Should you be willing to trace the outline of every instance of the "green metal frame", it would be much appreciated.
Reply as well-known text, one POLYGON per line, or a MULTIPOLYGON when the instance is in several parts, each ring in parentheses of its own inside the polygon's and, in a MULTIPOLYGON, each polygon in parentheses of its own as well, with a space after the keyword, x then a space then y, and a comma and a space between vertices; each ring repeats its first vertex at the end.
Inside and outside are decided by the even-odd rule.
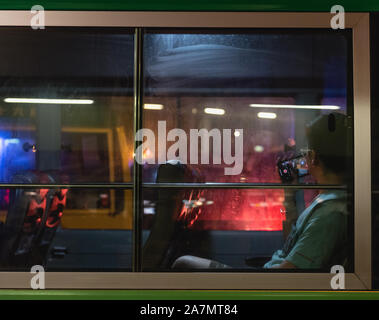
POLYGON ((227 300, 231 301, 236 300, 379 300, 379 291, 354 292, 338 291, 261 291, 207 290, 0 290, 0 300, 188 300, 227 300))
POLYGON ((160 1, 154 0, 80 0, 76 1, 58 0, 40 0, 37 2, 34 0, 0 0, 0 10, 28 10, 36 4, 41 5, 47 10, 112 10, 116 11, 120 10, 131 11, 287 11, 330 12, 330 8, 336 4, 344 6, 345 10, 351 12, 358 11, 362 12, 373 11, 379 11, 379 2, 376 0, 366 0, 362 1, 350 0, 342 0, 337 2, 334 0, 311 0, 307 1, 297 0, 197 0, 164 0, 160 1))

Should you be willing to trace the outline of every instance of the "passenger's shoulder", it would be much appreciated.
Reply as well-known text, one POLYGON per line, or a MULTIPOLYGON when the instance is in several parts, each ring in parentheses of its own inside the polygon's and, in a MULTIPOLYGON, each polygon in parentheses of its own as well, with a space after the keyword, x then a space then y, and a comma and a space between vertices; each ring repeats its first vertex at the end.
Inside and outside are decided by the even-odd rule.
POLYGON ((317 206, 316 205, 314 214, 318 216, 322 216, 326 215, 331 218, 338 218, 339 216, 340 215, 345 216, 348 214, 348 210, 346 201, 343 199, 336 198, 338 199, 330 199, 323 201, 317 206))

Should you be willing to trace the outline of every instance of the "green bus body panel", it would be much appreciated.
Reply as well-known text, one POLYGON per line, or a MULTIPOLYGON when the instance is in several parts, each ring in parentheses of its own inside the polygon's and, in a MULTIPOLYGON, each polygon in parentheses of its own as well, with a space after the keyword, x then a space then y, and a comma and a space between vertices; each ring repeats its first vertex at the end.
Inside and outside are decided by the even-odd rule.
POLYGON ((344 6, 345 11, 379 11, 379 1, 375 0, 364 0, 360 1, 354 0, 337 1, 333 0, 312 0, 308 1, 298 0, 209 0, 165 0, 161 1, 153 0, 86 0, 44 0, 37 1, 19 0, 0 0, 0 10, 29 10, 32 6, 37 4, 43 6, 45 10, 105 10, 146 11, 315 11, 330 12, 330 8, 336 4, 344 6))
POLYGON ((218 290, 220 291, 202 290, 0 290, 0 300, 188 300, 270 300, 379 300, 379 291, 347 292, 341 291, 236 291, 232 290, 228 291, 218 290))

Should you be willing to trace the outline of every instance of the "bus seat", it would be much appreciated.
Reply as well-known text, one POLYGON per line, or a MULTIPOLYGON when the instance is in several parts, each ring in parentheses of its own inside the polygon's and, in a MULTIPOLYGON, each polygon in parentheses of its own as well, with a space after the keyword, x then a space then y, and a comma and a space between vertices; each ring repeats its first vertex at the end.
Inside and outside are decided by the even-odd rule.
MULTIPOLYGON (((48 248, 54 236, 56 228, 58 227, 66 201, 67 189, 63 188, 56 189, 50 188, 33 189, 29 188, 24 189, 19 188, 10 190, 10 199, 7 217, 3 227, 0 246, 0 264, 4 267, 13 267, 28 268, 36 264, 43 265, 45 261, 48 248)), ((16 175, 12 178, 12 183, 23 184, 43 184, 68 183, 68 178, 56 172, 27 171, 16 175)))
MULTIPOLYGON (((49 189, 45 188, 41 189, 18 189, 11 189, 10 193, 8 213, 6 219, 3 229, 2 241, 0 249, 1 264, 5 266, 24 267, 34 262, 30 262, 33 245, 35 240, 43 226, 48 198, 49 189)), ((17 174, 13 177, 11 182, 17 184, 33 184, 40 183, 45 184, 53 182, 47 174, 37 171, 29 171, 17 174)))
MULTIPOLYGON (((158 190, 157 197, 156 211, 152 227, 148 238, 143 248, 143 269, 149 269, 166 268, 172 264, 177 254, 180 254, 182 242, 180 240, 184 230, 183 221, 179 219, 183 206, 183 200, 187 199, 193 190, 189 189, 183 189, 163 188, 158 190)), ((191 183, 202 182, 199 172, 187 165, 182 164, 178 161, 169 161, 159 166, 158 169, 156 181, 158 183, 170 182, 175 183, 191 183)))
MULTIPOLYGON (((44 225, 41 232, 38 237, 36 245, 39 256, 41 260, 45 260, 50 246, 54 238, 56 231, 60 224, 64 209, 66 206, 66 202, 68 190, 67 188, 59 188, 55 189, 49 189, 49 200, 48 204, 46 208, 46 217, 44 221, 44 225)), ((56 184, 68 184, 69 180, 68 176, 58 171, 49 171, 45 173, 47 173, 52 181, 56 184)))

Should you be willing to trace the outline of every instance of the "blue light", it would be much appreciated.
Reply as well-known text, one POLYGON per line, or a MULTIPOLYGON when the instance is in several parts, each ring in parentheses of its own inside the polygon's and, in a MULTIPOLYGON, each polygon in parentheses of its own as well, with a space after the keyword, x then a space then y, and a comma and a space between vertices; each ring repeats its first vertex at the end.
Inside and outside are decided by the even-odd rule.
POLYGON ((8 139, 4 139, 5 145, 12 144, 16 144, 20 143, 20 140, 17 138, 12 138, 8 139))

